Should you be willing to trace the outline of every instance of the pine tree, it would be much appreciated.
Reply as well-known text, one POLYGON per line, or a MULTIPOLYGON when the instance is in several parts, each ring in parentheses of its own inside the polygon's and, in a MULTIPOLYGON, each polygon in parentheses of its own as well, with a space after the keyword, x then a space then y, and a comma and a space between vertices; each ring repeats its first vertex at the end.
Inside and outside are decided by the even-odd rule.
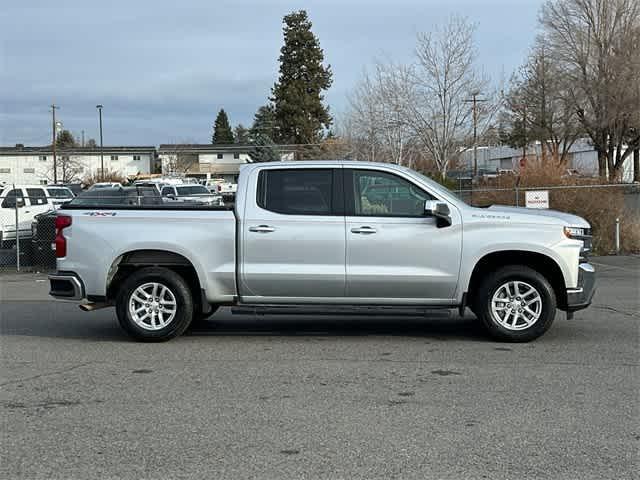
POLYGON ((233 133, 234 135, 234 143, 242 145, 247 145, 250 141, 250 130, 245 127, 241 124, 238 124, 234 129, 233 133))
POLYGON ((56 137, 56 146, 60 148, 71 148, 77 146, 76 140, 75 139, 70 131, 65 129, 60 132, 56 137))
POLYGON ((212 144, 224 145, 227 144, 234 144, 234 139, 233 132, 230 125, 228 117, 223 108, 218 113, 215 122, 213 130, 212 140, 212 144))
POLYGON ((254 115, 254 120, 250 130, 251 138, 260 135, 267 137, 272 141, 276 140, 277 134, 275 112, 273 105, 267 104, 268 105, 261 106, 254 115))
POLYGON ((318 39, 311 30, 312 24, 305 10, 301 10, 285 16, 283 22, 284 46, 281 48, 279 78, 272 90, 272 101, 274 105, 277 137, 274 139, 281 144, 292 144, 315 143, 322 139, 324 130, 329 128, 332 122, 328 107, 323 104, 324 96, 322 92, 328 89, 332 83, 332 74, 330 66, 323 66, 324 54, 318 39))

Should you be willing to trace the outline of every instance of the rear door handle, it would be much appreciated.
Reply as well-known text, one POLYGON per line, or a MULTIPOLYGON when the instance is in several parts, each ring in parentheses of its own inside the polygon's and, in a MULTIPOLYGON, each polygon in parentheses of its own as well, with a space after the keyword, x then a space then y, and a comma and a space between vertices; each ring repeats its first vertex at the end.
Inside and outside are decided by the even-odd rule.
POLYGON ((351 232, 357 234, 372 234, 376 233, 377 230, 375 228, 368 226, 363 226, 359 227, 351 228, 351 232))
POLYGON ((276 228, 266 225, 258 225, 260 226, 255 226, 249 227, 249 231, 252 232, 267 233, 274 232, 276 228))

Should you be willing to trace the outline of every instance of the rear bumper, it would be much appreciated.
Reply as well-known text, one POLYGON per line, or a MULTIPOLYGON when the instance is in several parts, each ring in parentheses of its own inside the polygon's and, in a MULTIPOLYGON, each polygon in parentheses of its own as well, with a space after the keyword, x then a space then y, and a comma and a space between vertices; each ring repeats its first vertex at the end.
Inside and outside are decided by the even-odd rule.
POLYGON ((586 308, 590 305, 596 288, 596 276, 594 267, 588 263, 582 263, 579 265, 578 284, 576 289, 567 289, 567 311, 572 312, 586 308))
POLYGON ((49 295, 57 299, 78 301, 85 298, 85 291, 82 281, 74 273, 66 272, 58 272, 55 274, 49 275, 50 289, 49 295))

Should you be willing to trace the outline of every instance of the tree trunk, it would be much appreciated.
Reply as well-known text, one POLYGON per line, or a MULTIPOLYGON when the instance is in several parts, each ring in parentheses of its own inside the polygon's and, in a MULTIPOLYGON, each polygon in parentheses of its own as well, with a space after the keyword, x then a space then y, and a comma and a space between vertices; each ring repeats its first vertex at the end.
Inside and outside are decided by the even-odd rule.
POLYGON ((640 148, 636 148, 633 153, 633 166, 634 170, 633 179, 634 182, 640 182, 640 148))
POLYGON ((597 149, 598 163, 598 173, 600 177, 606 177, 607 167, 607 154, 605 150, 599 148, 597 149))

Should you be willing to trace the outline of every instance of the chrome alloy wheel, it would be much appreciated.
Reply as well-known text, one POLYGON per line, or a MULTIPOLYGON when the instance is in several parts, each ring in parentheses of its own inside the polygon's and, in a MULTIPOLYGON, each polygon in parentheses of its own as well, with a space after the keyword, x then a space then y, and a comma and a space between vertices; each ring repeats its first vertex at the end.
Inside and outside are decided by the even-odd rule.
POLYGON ((533 325, 540 317, 542 310, 542 299, 540 293, 532 286, 526 282, 518 281, 509 281, 500 286, 495 292, 491 301, 491 313, 494 321, 506 329, 515 331, 527 329, 533 325))
POLYGON ((129 299, 129 312, 132 320, 140 327, 146 330, 153 331, 159 330, 167 326, 174 319, 177 309, 177 303, 174 295, 169 288, 162 284, 154 282, 150 282, 139 286, 131 295, 129 299))

